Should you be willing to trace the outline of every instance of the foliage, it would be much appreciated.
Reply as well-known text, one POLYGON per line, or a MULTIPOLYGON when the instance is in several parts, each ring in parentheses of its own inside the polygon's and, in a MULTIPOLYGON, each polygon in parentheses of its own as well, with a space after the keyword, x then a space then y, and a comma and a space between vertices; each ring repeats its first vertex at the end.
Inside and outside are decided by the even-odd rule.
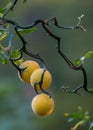
POLYGON ((88 111, 84 112, 84 111, 80 105, 78 108, 78 111, 77 112, 69 113, 64 113, 65 116, 68 117, 68 122, 73 122, 74 121, 75 122, 76 121, 75 125, 70 129, 73 130, 77 130, 79 126, 82 126, 86 124, 87 122, 89 125, 89 126, 88 130, 93 130, 93 122, 91 120, 93 117, 93 115, 89 114, 89 112, 88 111))
POLYGON ((88 59, 89 58, 93 55, 93 51, 88 51, 83 57, 79 57, 81 58, 75 60, 74 63, 76 66, 81 65, 79 64, 84 64, 84 60, 88 59))

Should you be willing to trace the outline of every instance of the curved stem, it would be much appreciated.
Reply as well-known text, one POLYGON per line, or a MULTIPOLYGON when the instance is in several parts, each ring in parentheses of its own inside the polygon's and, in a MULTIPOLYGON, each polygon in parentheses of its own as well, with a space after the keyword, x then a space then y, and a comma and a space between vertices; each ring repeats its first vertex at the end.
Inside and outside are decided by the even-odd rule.
POLYGON ((19 66, 16 65, 13 60, 10 59, 10 60, 12 64, 19 72, 22 71, 19 67, 19 66))
POLYGON ((46 19, 45 21, 47 25, 50 25, 50 22, 53 21, 55 26, 59 28, 65 29, 76 30, 74 29, 79 29, 79 27, 82 31, 86 31, 86 30, 83 26, 79 25, 81 24, 81 20, 84 15, 80 15, 82 16, 78 17, 78 22, 76 26, 61 26, 59 25, 56 17, 50 18, 51 19, 46 19))
POLYGON ((80 95, 77 91, 81 88, 82 88, 87 92, 89 92, 87 86, 87 75, 85 70, 82 66, 80 70, 82 71, 83 75, 83 83, 75 88, 76 89, 70 90, 67 91, 70 93, 75 93, 79 95, 80 95))
POLYGON ((88 92, 87 83, 87 75, 85 70, 82 66, 81 72, 82 71, 84 79, 84 81, 83 86, 84 90, 88 92))

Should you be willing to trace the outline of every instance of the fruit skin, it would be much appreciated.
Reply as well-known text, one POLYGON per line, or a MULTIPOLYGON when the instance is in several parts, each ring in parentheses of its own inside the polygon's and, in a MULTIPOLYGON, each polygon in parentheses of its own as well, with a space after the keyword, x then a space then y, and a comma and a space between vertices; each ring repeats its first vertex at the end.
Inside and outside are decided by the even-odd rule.
POLYGON ((52 77, 49 71, 47 70, 42 69, 44 68, 40 68, 36 70, 32 73, 32 74, 30 78, 31 85, 32 87, 36 87, 37 88, 35 89, 40 90, 40 82, 41 82, 41 86, 43 90, 45 90, 50 87, 52 81, 52 77), (43 77, 42 78, 42 76, 43 76, 43 77), (43 80, 41 80, 41 79, 42 79, 43 80), (36 86, 35 85, 36 83, 36 86))
POLYGON ((34 97, 31 103, 31 106, 33 111, 36 115, 43 116, 47 116, 51 114, 53 112, 54 108, 54 99, 48 95, 43 93, 41 94, 39 94, 34 97))
POLYGON ((19 68, 24 69, 22 71, 18 71, 18 75, 21 80, 29 84, 30 84, 30 77, 33 72, 34 71, 39 68, 40 68, 39 64, 35 61, 31 60, 28 60, 24 61, 24 62, 20 64, 19 68))

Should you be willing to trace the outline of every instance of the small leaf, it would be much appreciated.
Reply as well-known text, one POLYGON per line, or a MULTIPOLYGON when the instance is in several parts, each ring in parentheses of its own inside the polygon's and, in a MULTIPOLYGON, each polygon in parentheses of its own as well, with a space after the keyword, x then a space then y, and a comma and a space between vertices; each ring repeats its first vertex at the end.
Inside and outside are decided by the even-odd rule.
POLYGON ((10 62, 9 61, 8 59, 4 57, 0 57, 0 60, 2 64, 6 64, 10 62))
POLYGON ((0 8, 0 13, 3 14, 4 13, 6 9, 4 8, 0 8))
POLYGON ((8 32, 6 32, 2 31, 2 33, 0 30, 0 41, 4 39, 4 38, 8 36, 8 32))
MULTIPOLYGON (((17 48, 12 54, 12 58, 16 59, 17 58, 21 57, 19 56, 21 55, 19 50, 17 48)), ((23 61, 23 57, 19 59, 15 61, 14 61, 17 65, 21 64, 23 61)))
POLYGON ((12 3, 13 2, 9 2, 4 8, 0 8, 0 17, 2 17, 4 12, 9 8, 11 7, 12 3))
POLYGON ((19 49, 15 49, 17 50, 13 51, 12 56, 12 58, 15 58, 20 57, 20 53, 19 49))
POLYGON ((85 57, 86 60, 88 58, 91 57, 92 54, 93 56, 93 51, 90 51, 86 53, 84 57, 85 57))
POLYGON ((9 2, 6 6, 6 7, 2 9, 5 11, 11 7, 12 6, 12 2, 9 2))
POLYGON ((88 51, 84 56, 79 59, 76 59, 74 62, 75 65, 77 66, 81 64, 81 63, 84 64, 84 60, 89 58, 93 55, 93 51, 88 51))
POLYGON ((81 62, 81 60, 80 59, 76 59, 74 62, 74 63, 77 67, 81 62))
POLYGON ((23 62, 23 58, 20 59, 14 62, 15 64, 19 65, 23 62))
POLYGON ((30 29, 18 29, 19 32, 24 33, 32 33, 38 30, 37 29, 37 28, 34 27, 30 29))

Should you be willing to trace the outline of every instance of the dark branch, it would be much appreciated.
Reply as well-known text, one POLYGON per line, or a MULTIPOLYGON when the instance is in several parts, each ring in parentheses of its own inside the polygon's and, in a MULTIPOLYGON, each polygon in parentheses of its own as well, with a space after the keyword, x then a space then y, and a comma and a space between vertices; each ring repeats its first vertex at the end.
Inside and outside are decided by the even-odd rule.
POLYGON ((15 30, 17 34, 21 40, 23 44, 21 49, 20 50, 26 54, 41 61, 44 69, 45 68, 46 68, 45 64, 43 60, 40 56, 39 54, 34 54, 30 52, 26 49, 26 46, 27 42, 18 31, 17 27, 15 27, 15 30))

